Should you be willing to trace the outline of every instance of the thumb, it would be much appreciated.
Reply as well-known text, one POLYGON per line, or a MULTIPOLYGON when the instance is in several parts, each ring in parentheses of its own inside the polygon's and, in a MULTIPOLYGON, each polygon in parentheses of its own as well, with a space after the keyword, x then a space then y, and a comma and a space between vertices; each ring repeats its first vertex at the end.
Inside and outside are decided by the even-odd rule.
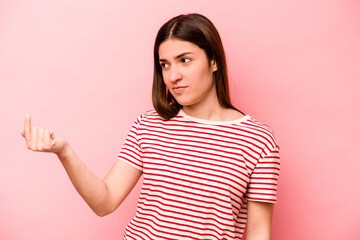
POLYGON ((52 138, 51 141, 52 146, 54 146, 57 142, 57 140, 52 138))
POLYGON ((50 137, 51 139, 55 139, 55 136, 53 131, 49 130, 50 137))
POLYGON ((49 130, 50 138, 52 146, 54 146, 56 142, 56 139, 53 131, 49 130))

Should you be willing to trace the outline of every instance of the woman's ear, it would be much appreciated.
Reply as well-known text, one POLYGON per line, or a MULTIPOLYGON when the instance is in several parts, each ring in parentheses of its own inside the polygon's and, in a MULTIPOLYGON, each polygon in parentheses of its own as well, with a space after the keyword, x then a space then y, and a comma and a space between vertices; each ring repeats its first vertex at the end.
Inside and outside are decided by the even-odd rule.
POLYGON ((213 60, 215 59, 211 60, 210 64, 211 62, 211 67, 213 72, 217 71, 217 65, 215 60, 213 60))

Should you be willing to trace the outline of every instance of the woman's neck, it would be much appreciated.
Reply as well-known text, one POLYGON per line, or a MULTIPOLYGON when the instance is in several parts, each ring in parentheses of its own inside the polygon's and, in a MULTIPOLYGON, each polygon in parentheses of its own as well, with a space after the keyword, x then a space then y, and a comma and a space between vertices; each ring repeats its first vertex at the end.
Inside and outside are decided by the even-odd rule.
POLYGON ((239 112, 235 110, 230 108, 226 108, 220 105, 220 104, 217 100, 216 103, 208 103, 205 105, 187 106, 183 106, 183 111, 188 115, 196 118, 213 121, 229 121, 237 119, 243 117, 244 115, 239 112))

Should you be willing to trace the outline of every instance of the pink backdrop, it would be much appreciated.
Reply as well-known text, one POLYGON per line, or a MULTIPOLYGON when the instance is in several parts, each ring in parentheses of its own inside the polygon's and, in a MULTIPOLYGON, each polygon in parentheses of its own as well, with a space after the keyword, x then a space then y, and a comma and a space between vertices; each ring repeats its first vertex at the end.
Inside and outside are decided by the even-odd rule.
POLYGON ((281 172, 278 190, 278 202, 274 208, 272 239, 278 240, 331 239, 360 239, 359 175, 360 165, 358 154, 360 143, 359 131, 360 75, 360 4, 356 1, 256 1, 165 1, 35 0, 1 0, 0 5, 0 162, 0 239, 13 240, 69 239, 73 240, 122 239, 122 230, 134 213, 140 185, 138 185, 118 210, 103 218, 97 217, 76 192, 56 156, 43 153, 34 153, 27 150, 20 134, 25 114, 30 112, 35 126, 46 127, 67 138, 77 153, 90 169, 102 179, 111 167, 133 121, 137 115, 151 108, 152 60, 152 47, 157 30, 166 20, 180 13, 199 12, 209 17, 217 27, 222 37, 229 64, 233 101, 239 109, 272 127, 281 148, 281 172))

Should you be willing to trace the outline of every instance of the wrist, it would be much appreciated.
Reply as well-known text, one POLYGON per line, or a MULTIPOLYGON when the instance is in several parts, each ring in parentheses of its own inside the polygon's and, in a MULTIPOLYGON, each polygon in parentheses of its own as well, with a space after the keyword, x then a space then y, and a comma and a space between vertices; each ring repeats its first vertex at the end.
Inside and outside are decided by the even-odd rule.
POLYGON ((68 158, 72 153, 73 153, 71 148, 69 144, 66 141, 65 145, 60 152, 57 152, 56 154, 60 160, 68 158))

